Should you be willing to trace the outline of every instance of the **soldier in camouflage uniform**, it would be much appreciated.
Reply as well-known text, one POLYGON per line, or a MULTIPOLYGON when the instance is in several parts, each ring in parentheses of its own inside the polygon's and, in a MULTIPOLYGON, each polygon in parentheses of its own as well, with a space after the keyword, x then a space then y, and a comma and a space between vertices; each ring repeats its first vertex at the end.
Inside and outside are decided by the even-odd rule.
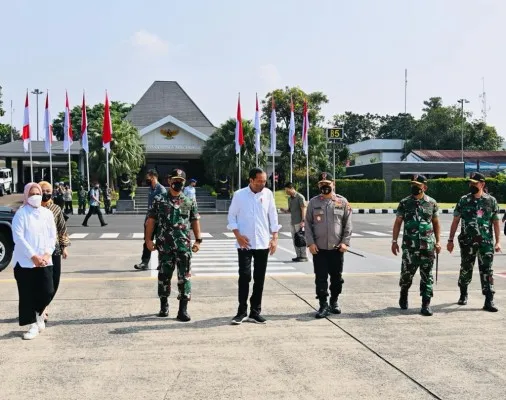
POLYGON ((191 260, 192 252, 198 252, 201 243, 199 217, 196 203, 182 193, 186 176, 185 172, 179 169, 174 169, 169 176, 169 192, 163 193, 155 197, 152 207, 148 212, 147 216, 145 241, 147 248, 151 251, 158 250, 159 254, 158 294, 160 299, 161 307, 158 317, 167 317, 169 309, 168 300, 171 290, 171 279, 175 269, 177 271, 179 308, 177 319, 184 322, 190 321, 190 317, 187 311, 187 304, 191 297, 191 260), (196 239, 192 247, 190 235, 190 226, 193 231, 196 239), (153 232, 156 243, 152 240, 153 232))
POLYGON ((434 315, 429 305, 433 294, 433 278, 432 271, 435 255, 441 251, 440 241, 440 228, 438 216, 438 206, 436 201, 425 194, 427 187, 427 178, 422 175, 415 175, 411 181, 411 195, 401 200, 397 210, 397 217, 394 224, 393 230, 392 251, 395 256, 399 253, 398 236, 403 222, 404 226, 402 249, 402 262, 400 282, 401 289, 399 303, 401 309, 408 309, 408 292, 417 269, 420 268, 420 294, 422 298, 421 314, 425 316, 434 315))
POLYGON ((461 293, 457 304, 462 305, 467 304, 468 294, 468 286, 471 282, 474 264, 477 256, 480 275, 482 292, 485 298, 484 310, 492 312, 498 311, 493 302, 494 293, 493 272, 492 268, 494 253, 501 251, 500 240, 500 234, 499 209, 497 201, 494 197, 484 192, 485 182, 485 177, 480 173, 475 172, 470 175, 470 193, 462 196, 455 207, 453 221, 451 227, 447 248, 450 253, 454 250, 453 239, 461 219, 462 221, 461 232, 458 237, 461 254, 461 268, 458 283, 461 293), (492 231, 493 225, 494 235, 492 231))

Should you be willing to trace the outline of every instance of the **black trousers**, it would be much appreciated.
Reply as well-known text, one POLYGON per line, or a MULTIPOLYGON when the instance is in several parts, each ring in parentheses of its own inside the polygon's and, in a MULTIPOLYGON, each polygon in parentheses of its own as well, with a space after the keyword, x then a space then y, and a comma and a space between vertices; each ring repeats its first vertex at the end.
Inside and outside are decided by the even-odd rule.
POLYGON ((337 298, 342 291, 342 286, 344 282, 342 278, 343 266, 343 253, 338 250, 324 250, 320 249, 317 254, 313 255, 313 260, 315 277, 316 293, 317 298, 323 300, 328 297, 328 278, 330 275, 330 286, 331 298, 337 298))
POLYGON ((263 290, 267 265, 269 249, 252 249, 248 250, 242 249, 238 249, 239 271, 239 278, 238 283, 239 289, 238 293, 239 305, 239 312, 247 312, 247 303, 249 292, 249 285, 252 276, 251 270, 252 258, 254 267, 253 278, 254 281, 252 294, 250 300, 250 307, 251 313, 256 313, 260 315, 263 290))
POLYGON ((64 212, 68 214, 73 214, 73 206, 72 201, 65 201, 65 208, 64 212))
POLYGON ((104 199, 104 204, 105 212, 106 214, 110 214, 112 213, 111 206, 111 200, 106 199, 105 201, 104 199))
POLYGON ((53 267, 49 266, 40 268, 23 268, 16 264, 14 271, 14 275, 17 283, 19 299, 19 325, 22 326, 34 323, 36 322, 35 312, 41 315, 44 310, 50 302, 54 292, 53 281, 53 267))
POLYGON ((102 213, 100 209, 100 206, 91 206, 90 204, 89 210, 83 222, 84 225, 86 225, 91 215, 95 213, 96 213, 102 226, 103 224, 104 226, 105 222, 103 218, 102 213))
POLYGON ((53 285, 53 290, 54 288, 53 294, 51 298, 51 302, 53 300, 59 287, 61 274, 61 264, 62 256, 60 255, 54 255, 53 253, 52 257, 53 267, 52 266, 53 271, 52 275, 53 285))
MULTIPOLYGON (((146 227, 147 217, 146 217, 144 225, 144 234, 143 249, 141 258, 141 262, 147 264, 149 263, 151 256, 151 252, 147 247, 145 242, 146 236, 146 227)), ((151 240, 153 240, 155 235, 155 228, 151 236, 151 240)))

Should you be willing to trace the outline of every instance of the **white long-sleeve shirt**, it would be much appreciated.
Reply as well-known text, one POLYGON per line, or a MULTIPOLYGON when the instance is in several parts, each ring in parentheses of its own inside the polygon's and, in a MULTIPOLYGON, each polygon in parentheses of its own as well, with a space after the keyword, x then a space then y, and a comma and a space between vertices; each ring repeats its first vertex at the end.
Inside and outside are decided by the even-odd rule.
MULTIPOLYGON (((52 254, 54 252, 57 238, 57 232, 53 214, 50 210, 44 207, 34 208, 26 204, 18 210, 13 218, 12 227, 13 238, 15 246, 13 256, 13 265, 19 264, 22 268, 34 268, 35 266, 31 258, 35 255, 42 256, 45 254, 52 254)), ((48 265, 52 265, 51 258, 49 258, 48 265)))
MULTIPOLYGON (((239 190, 234 193, 228 213, 228 229, 233 230, 238 229, 240 234, 247 237, 250 243, 249 249, 268 249, 270 240, 270 233, 278 232, 281 227, 278 223, 278 216, 272 191, 266 188, 260 192, 254 193, 249 186, 239 190)), ((235 247, 239 248, 238 242, 235 247)))

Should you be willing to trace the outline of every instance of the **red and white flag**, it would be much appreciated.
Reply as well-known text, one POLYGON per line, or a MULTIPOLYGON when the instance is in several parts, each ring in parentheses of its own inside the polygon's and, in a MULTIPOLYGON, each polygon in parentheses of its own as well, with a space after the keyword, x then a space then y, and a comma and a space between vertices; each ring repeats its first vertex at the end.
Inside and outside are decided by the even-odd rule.
POLYGON ((240 96, 239 94, 237 109, 236 123, 235 134, 235 146, 236 154, 240 153, 241 147, 244 143, 244 138, 242 120, 240 102, 240 96))
POLYGON ((24 121, 22 135, 24 151, 28 153, 29 147, 29 143, 31 142, 30 133, 29 113, 29 109, 28 90, 26 94, 24 113, 24 121))
POLYGON ((110 146, 112 139, 112 125, 111 121, 109 101, 107 92, 106 91, 105 106, 104 110, 103 129, 103 133, 102 137, 103 147, 106 149, 109 154, 110 152, 110 146))
POLYGON ((64 141, 63 148, 65 152, 69 151, 70 147, 73 143, 73 135, 71 122, 70 115, 70 110, 69 105, 68 94, 66 91, 66 100, 64 116, 64 141))
POLYGON ((260 154, 261 150, 261 135, 260 118, 260 114, 258 100, 258 95, 256 95, 256 108, 254 125, 255 133, 255 146, 256 154, 260 154))
POLYGON ((81 133, 82 147, 87 154, 89 151, 88 138, 87 125, 88 127, 87 118, 87 114, 85 100, 85 95, 83 91, 82 112, 81 129, 81 133))
POLYGON ((46 152, 50 154, 51 152, 52 143, 53 139, 53 127, 51 123, 51 119, 50 115, 49 106, 48 91, 46 94, 45 110, 44 119, 44 128, 45 136, 44 134, 45 148, 46 152))
POLYGON ((290 153, 292 154, 294 153, 295 143, 295 126, 294 111, 294 107, 293 100, 291 97, 291 110, 289 128, 288 142, 290 149, 290 153))
POLYGON ((305 98, 303 108, 303 126, 302 133, 303 149, 305 154, 308 155, 308 141, 309 121, 307 105, 307 101, 305 98))
POLYGON ((277 120, 275 106, 274 98, 272 95, 272 108, 270 126, 271 141, 270 148, 270 155, 274 155, 276 151, 276 136, 277 120))

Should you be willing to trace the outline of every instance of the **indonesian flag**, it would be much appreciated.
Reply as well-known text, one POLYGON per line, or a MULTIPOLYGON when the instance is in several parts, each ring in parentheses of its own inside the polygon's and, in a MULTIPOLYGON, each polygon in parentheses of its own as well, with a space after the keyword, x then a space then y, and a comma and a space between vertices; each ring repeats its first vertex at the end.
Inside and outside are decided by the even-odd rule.
POLYGON ((45 149, 47 153, 51 153, 51 150, 53 138, 53 126, 52 128, 50 113, 49 108, 49 104, 48 93, 46 93, 45 111, 44 118, 44 130, 45 134, 44 137, 45 145, 45 149))
POLYGON ((307 106, 307 101, 305 98, 303 108, 303 128, 302 133, 303 149, 305 154, 308 155, 308 140, 309 122, 307 106))
POLYGON ((30 133, 29 113, 29 109, 28 90, 26 94, 24 113, 24 122, 22 135, 24 151, 28 153, 29 147, 29 143, 31 142, 30 133))
POLYGON ((103 137, 102 135, 103 143, 103 147, 108 151, 106 152, 110 153, 110 144, 112 140, 112 126, 110 114, 110 110, 108 96, 106 91, 105 106, 104 110, 103 131, 103 137))
POLYGON ((66 103, 65 107, 64 124, 64 141, 63 148, 65 152, 69 151, 71 146, 73 142, 73 135, 70 117, 70 112, 69 105, 68 94, 66 91, 66 103))
POLYGON ((81 129, 81 133, 82 147, 87 154, 89 151, 88 138, 87 125, 88 127, 87 118, 87 114, 85 100, 85 95, 83 91, 82 112, 81 129))
POLYGON ((261 150, 261 135, 260 120, 260 116, 258 100, 258 96, 256 94, 256 108, 254 125, 255 133, 255 146, 256 154, 260 154, 261 150))
POLYGON ((270 126, 271 141, 270 148, 270 155, 274 155, 276 151, 276 134, 277 120, 275 106, 274 98, 272 95, 272 108, 270 126))
POLYGON ((236 154, 240 153, 241 147, 244 143, 244 137, 243 130, 241 113, 240 100, 240 95, 238 99, 237 112, 236 122, 235 135, 235 146, 236 154))
POLYGON ((295 128, 294 111, 294 107, 293 100, 291 97, 291 110, 289 128, 288 142, 290 149, 290 153, 292 154, 294 153, 295 141, 295 128))

